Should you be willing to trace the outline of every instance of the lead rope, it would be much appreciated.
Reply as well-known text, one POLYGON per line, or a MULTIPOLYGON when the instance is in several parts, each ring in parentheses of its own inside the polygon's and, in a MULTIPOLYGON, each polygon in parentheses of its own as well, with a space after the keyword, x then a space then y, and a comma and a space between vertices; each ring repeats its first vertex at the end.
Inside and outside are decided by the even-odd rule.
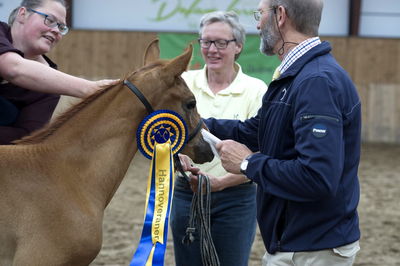
MULTIPOLYGON (((217 252, 214 245, 211 234, 210 227, 211 192, 211 186, 208 175, 198 175, 198 186, 197 193, 193 193, 189 220, 189 224, 186 230, 186 234, 182 240, 182 244, 189 245, 195 241, 194 233, 198 230, 200 238, 199 242, 203 266, 219 266, 220 264, 217 252)), ((174 156, 176 168, 188 182, 189 178, 183 170, 178 155, 174 156)))
POLYGON ((195 240, 193 235, 197 228, 199 232, 200 239, 199 241, 202 260, 203 266, 219 266, 220 264, 217 252, 214 245, 211 234, 210 227, 211 190, 210 182, 208 176, 204 175, 198 175, 198 189, 197 193, 194 193, 192 199, 190 215, 189 220, 189 225, 186 230, 186 234, 182 241, 184 244, 189 245, 195 240))

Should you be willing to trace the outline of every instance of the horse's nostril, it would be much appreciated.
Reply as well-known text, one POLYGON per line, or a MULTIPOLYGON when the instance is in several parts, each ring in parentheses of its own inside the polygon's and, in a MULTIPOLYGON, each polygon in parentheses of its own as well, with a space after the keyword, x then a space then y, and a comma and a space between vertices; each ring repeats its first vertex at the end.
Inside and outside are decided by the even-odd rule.
POLYGON ((198 145, 194 150, 195 153, 193 158, 192 158, 195 163, 201 164, 212 161, 214 157, 214 155, 209 144, 202 139, 201 141, 201 145, 198 145))

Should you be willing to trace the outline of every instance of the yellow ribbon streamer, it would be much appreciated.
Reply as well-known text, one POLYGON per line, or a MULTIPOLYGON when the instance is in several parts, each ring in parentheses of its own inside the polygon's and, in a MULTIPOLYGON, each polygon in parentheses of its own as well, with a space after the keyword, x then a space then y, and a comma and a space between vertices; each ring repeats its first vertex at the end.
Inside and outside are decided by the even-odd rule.
POLYGON ((156 144, 156 163, 155 167, 156 171, 155 176, 155 192, 156 190, 155 199, 155 204, 153 220, 152 227, 152 235, 153 245, 157 242, 164 244, 164 230, 165 222, 166 218, 169 213, 167 213, 168 207, 168 203, 169 197, 172 192, 170 188, 170 177, 171 173, 174 173, 174 169, 170 169, 172 156, 170 141, 162 144, 156 144))
MULTIPOLYGON (((167 241, 164 237, 165 222, 169 215, 168 210, 169 198, 172 197, 173 190, 172 190, 174 181, 172 177, 174 172, 174 167, 172 163, 172 153, 170 140, 161 144, 155 143, 154 153, 149 172, 148 183, 146 194, 147 199, 150 197, 152 178, 155 177, 155 192, 154 213, 152 223, 152 240, 153 246, 146 262, 145 266, 152 266, 153 257, 154 255, 157 242, 163 244, 167 241), (155 164, 155 173, 153 173, 153 164, 155 164)), ((148 201, 146 201, 145 212, 145 217, 148 205, 148 201)))

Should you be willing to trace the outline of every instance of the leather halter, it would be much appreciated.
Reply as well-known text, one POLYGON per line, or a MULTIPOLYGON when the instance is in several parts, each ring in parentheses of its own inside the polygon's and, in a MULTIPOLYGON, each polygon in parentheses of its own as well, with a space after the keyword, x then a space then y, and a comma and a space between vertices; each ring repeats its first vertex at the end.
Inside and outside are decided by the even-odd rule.
MULTIPOLYGON (((153 112, 154 112, 154 110, 151 105, 141 91, 132 83, 128 80, 124 80, 124 85, 128 87, 138 98, 143 104, 146 108, 149 114, 153 112)), ((203 123, 202 119, 201 118, 195 129, 193 132, 194 133, 189 134, 188 138, 188 142, 192 140, 200 131, 202 127, 203 123)))

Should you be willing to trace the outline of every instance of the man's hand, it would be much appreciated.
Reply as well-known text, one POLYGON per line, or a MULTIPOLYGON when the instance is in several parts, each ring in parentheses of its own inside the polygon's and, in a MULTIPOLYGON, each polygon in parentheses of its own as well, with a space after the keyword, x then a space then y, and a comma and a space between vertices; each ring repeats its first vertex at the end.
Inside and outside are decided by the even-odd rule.
POLYGON ((240 165, 244 158, 253 153, 244 145, 232 140, 224 140, 215 145, 220 156, 221 161, 222 165, 226 171, 235 174, 240 174, 240 165))
MULTIPOLYGON (((243 183, 249 181, 245 176, 241 174, 237 175, 236 174, 228 173, 223 176, 217 177, 207 173, 201 171, 198 167, 194 166, 192 160, 187 156, 182 154, 178 154, 182 167, 185 172, 188 172, 192 173, 188 176, 191 190, 195 193, 197 193, 198 187, 198 175, 207 175, 209 178, 212 193, 213 192, 220 191, 228 187, 235 186, 243 183)), ((233 141, 230 141, 236 144, 244 147, 244 151, 248 151, 248 153, 243 154, 250 154, 253 153, 243 145, 233 141)), ((242 160, 239 160, 239 173, 240 171, 240 164, 242 160)), ((244 158, 247 156, 245 155, 244 158)))

